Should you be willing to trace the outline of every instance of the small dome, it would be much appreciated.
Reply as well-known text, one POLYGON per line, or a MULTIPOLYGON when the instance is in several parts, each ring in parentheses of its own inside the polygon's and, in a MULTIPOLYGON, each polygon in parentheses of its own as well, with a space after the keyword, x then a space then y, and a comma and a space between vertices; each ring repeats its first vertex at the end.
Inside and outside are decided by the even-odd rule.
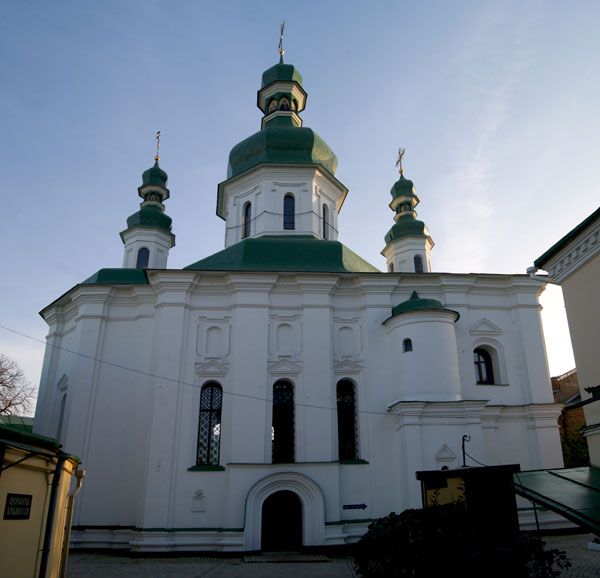
POLYGON ((414 186, 413 181, 407 179, 401 174, 399 180, 391 187, 390 193, 394 199, 399 196, 414 196, 414 186))
POLYGON ((392 316, 400 315, 400 314, 417 311, 426 311, 437 310, 450 311, 456 315, 455 323, 459 318, 460 316, 458 312, 447 309, 438 301, 433 299, 424 299, 419 297, 416 291, 413 291, 411 298, 392 308, 392 316))
POLYGON ((398 239, 405 237, 429 237, 429 232, 424 222, 416 219, 412 215, 408 214, 400 218, 392 227, 385 236, 385 240, 386 244, 398 239))
POLYGON ((127 219, 127 225, 129 229, 137 226, 146 227, 159 228, 169 232, 171 231, 172 219, 167 215, 157 206, 147 206, 142 208, 127 219))
POLYGON ((229 157, 228 178, 236 176, 251 168, 263 163, 288 164, 320 164, 334 176, 337 166, 337 158, 329 146, 311 128, 269 124, 265 128, 242 141, 231 150, 229 157))
POLYGON ((146 170, 142 175, 143 182, 142 186, 147 185, 154 185, 164 187, 166 188, 168 177, 167 173, 161 169, 157 160, 151 168, 146 170))
POLYGON ((293 65, 289 64, 278 63, 267 70, 263 73, 261 88, 263 88, 276 81, 294 81, 301 85, 302 83, 302 77, 298 71, 293 65))

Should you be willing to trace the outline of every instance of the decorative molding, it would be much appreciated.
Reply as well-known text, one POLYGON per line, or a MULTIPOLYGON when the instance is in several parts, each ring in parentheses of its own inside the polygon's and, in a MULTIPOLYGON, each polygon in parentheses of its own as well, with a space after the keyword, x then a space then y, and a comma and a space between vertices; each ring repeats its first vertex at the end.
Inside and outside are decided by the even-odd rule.
POLYGON ((436 462, 445 463, 449 463, 454 462, 457 458, 456 454, 444 443, 435 454, 435 458, 436 462))
POLYGON ((363 369, 363 364, 351 359, 344 359, 334 365, 334 373, 337 375, 344 374, 348 374, 355 375, 360 373, 363 369))
POLYGON ((490 321, 486 318, 482 318, 476 323, 471 327, 469 331, 471 335, 500 335, 504 332, 502 329, 490 321))
POLYGON ((600 218, 593 223, 586 230, 579 234, 564 248, 557 252, 544 266, 550 277, 560 283, 566 278, 594 257, 600 253, 600 218))
POLYGON ((279 375, 283 376, 292 375, 298 375, 302 370, 302 364, 297 362, 293 362, 289 359, 283 358, 269 364, 268 367, 268 372, 272 375, 279 375))
POLYGON ((216 359, 212 359, 202 363, 196 363, 195 366, 196 374, 201 377, 216 377, 223 376, 227 375, 229 368, 229 362, 224 360, 216 359))
POLYGON ((307 182, 291 182, 273 181, 273 185, 284 188, 295 188, 303 186, 306 186, 307 182))

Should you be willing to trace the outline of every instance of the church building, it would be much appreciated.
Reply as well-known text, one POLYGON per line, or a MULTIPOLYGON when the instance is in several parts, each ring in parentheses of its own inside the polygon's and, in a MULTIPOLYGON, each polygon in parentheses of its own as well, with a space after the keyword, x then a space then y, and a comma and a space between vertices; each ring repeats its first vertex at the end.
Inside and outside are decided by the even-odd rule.
POLYGON ((102 269, 72 288, 40 312, 49 326, 34 432, 59 439, 65 450, 80 457, 87 474, 74 516, 74 547, 125 549, 138 552, 291 550, 304 546, 342 545, 359 539, 373 519, 422 504, 416 471, 462 465, 461 436, 469 435, 468 454, 489 465, 518 463, 523 470, 563 466, 557 419, 561 409, 554 404, 540 322, 540 283, 525 275, 440 273, 432 265, 433 238, 415 211, 420 198, 402 169, 390 192, 380 191, 379 202, 389 202, 391 228, 380 233, 387 271, 378 270, 338 240, 340 210, 349 191, 336 177, 337 159, 329 145, 301 121, 307 98, 300 73, 282 59, 263 74, 257 102, 262 115, 260 130, 231 149, 226 179, 217 186, 217 214, 225 223, 225 249, 178 269, 168 268, 169 253, 176 243, 171 218, 164 212, 170 193, 159 159, 142 176, 140 209, 129 217, 120 235, 124 246, 123 267, 102 269))

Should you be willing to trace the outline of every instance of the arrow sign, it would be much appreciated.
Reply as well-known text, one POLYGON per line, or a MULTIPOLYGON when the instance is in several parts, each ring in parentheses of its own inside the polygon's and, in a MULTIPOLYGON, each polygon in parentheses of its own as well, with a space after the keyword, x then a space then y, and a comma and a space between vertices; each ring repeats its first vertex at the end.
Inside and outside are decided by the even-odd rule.
POLYGON ((361 509, 363 510, 367 508, 367 504, 361 503, 363 504, 344 504, 343 507, 344 510, 348 510, 361 509))

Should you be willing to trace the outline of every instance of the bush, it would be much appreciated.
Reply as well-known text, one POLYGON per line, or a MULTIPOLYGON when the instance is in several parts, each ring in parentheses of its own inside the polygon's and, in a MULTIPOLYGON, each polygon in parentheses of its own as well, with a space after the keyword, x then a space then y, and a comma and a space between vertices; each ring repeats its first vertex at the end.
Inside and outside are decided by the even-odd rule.
POLYGON ((356 545, 354 555, 355 568, 362 578, 437 578, 444 575, 458 575, 464 578, 507 578, 548 578, 557 576, 570 565, 564 552, 553 549, 546 552, 543 540, 524 534, 510 538, 487 537, 471 525, 463 507, 450 504, 418 510, 407 510, 398 515, 393 513, 370 524, 368 531, 356 545))

